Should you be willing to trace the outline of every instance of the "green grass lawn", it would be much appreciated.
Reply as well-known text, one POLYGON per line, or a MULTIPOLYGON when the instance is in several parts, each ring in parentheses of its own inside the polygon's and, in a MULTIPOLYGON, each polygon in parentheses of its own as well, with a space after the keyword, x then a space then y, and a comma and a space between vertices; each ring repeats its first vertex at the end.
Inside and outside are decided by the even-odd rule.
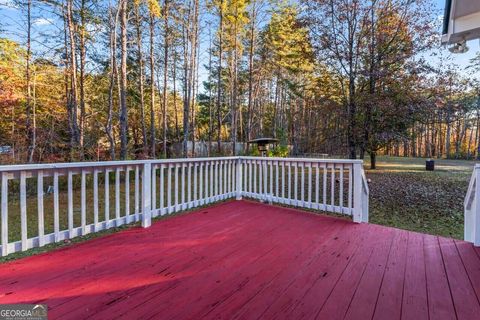
MULTIPOLYGON (((366 170, 367 178, 371 180, 369 184, 370 192, 370 222, 425 233, 463 239, 463 203, 475 162, 459 160, 435 160, 435 172, 425 171, 425 159, 417 158, 379 157, 376 170, 366 170)), ((369 167, 368 161, 365 162, 365 168, 369 167)))

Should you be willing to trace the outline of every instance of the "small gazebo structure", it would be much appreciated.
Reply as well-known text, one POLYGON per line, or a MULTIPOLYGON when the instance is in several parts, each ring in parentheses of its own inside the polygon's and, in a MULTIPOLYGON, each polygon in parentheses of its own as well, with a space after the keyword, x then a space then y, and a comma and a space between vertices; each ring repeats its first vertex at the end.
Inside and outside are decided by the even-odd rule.
POLYGON ((265 138, 259 138, 248 141, 248 144, 256 144, 258 149, 258 150, 263 157, 265 157, 267 156, 267 152, 269 148, 269 145, 274 145, 278 143, 279 141, 278 139, 274 138, 267 138, 263 137, 265 138))

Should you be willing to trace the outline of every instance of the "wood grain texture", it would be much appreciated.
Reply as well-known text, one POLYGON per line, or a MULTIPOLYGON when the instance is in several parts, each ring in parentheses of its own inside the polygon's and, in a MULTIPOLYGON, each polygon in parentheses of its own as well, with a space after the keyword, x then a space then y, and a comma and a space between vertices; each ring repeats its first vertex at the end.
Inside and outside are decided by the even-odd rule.
POLYGON ((321 319, 473 319, 480 314, 480 252, 469 243, 369 224, 356 224, 348 220, 312 214, 300 210, 284 208, 243 200, 222 203, 154 223, 147 229, 138 227, 42 254, 0 265, 0 303, 44 303, 48 305, 50 319, 321 319))

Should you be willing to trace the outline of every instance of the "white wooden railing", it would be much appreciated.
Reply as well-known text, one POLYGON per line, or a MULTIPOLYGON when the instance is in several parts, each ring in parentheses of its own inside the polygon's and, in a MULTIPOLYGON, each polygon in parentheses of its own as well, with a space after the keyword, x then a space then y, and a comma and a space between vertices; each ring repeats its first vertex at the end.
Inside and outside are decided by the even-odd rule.
POLYGON ((464 202, 464 240, 472 243, 476 246, 480 246, 480 205, 479 201, 480 197, 480 164, 476 164, 473 171, 470 181, 466 196, 464 202))
POLYGON ((253 198, 271 202, 343 214, 352 215, 355 222, 368 222, 368 188, 363 169, 363 162, 359 160, 334 160, 299 158, 272 158, 242 157, 243 172, 242 176, 246 178, 243 182, 242 195, 253 198))
POLYGON ((333 212, 340 214, 352 215, 355 222, 368 222, 368 188, 363 169, 362 161, 356 160, 238 157, 98 162, 0 166, 1 184, 1 256, 34 248, 138 221, 145 227, 150 226, 152 218, 232 198, 241 199, 245 197, 269 202, 333 212))

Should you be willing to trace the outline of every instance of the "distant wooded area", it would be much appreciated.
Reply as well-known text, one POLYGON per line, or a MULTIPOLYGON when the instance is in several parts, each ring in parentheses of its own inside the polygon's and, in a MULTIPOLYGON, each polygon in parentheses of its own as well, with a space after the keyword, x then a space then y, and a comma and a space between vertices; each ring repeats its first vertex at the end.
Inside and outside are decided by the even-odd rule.
POLYGON ((278 138, 282 146, 290 145, 293 155, 321 153, 352 158, 370 156, 374 165, 376 154, 434 157, 478 158, 480 154, 480 86, 476 75, 480 70, 480 54, 466 70, 455 65, 445 49, 439 47, 440 19, 432 0, 304 0, 300 1, 232 0, 117 0, 65 0, 59 1, 9 0, 2 2, 0 29, 0 144, 3 150, 0 161, 6 163, 73 161, 167 157, 169 144, 183 142, 183 156, 195 156, 187 152, 188 143, 206 141, 209 155, 232 153, 238 143, 265 136, 278 138), (232 143, 230 149, 222 148, 222 142, 232 143))

